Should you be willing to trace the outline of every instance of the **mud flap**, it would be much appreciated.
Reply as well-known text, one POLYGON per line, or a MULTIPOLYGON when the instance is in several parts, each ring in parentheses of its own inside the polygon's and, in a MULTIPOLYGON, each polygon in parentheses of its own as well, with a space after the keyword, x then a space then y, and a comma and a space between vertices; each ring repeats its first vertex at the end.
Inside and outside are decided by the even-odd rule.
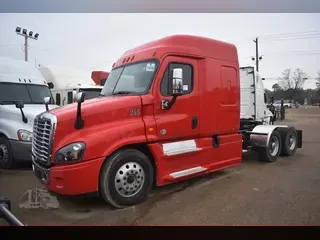
POLYGON ((302 148, 302 130, 295 130, 297 131, 297 135, 298 139, 297 138, 298 143, 297 144, 297 148, 302 148))

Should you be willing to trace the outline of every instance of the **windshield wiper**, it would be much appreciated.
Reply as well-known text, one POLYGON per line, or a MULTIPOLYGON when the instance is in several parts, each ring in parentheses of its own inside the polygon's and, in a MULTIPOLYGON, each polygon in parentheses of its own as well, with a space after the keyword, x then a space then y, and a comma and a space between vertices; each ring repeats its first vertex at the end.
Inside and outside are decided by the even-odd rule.
POLYGON ((14 104, 18 101, 0 101, 0 105, 9 104, 11 103, 14 104))
POLYGON ((118 95, 133 94, 139 94, 137 92, 131 91, 117 91, 119 92, 115 92, 111 95, 118 95))
POLYGON ((42 101, 34 101, 30 104, 46 104, 42 101))

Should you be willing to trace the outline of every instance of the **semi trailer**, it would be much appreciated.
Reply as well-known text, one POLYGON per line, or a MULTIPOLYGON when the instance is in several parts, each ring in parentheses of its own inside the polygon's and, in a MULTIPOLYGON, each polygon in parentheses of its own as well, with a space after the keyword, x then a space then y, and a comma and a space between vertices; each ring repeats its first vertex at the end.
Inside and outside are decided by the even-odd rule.
POLYGON ((102 86, 96 84, 89 76, 87 72, 76 69, 61 66, 51 65, 46 66, 42 66, 38 68, 41 73, 48 83, 52 93, 55 101, 57 105, 62 106, 69 104, 74 102, 75 95, 79 92, 86 92, 86 99, 98 97, 102 89, 102 86))
POLYGON ((126 52, 114 63, 106 84, 101 92, 100 97, 85 101, 85 93, 78 93, 75 99, 76 103, 38 115, 34 124, 34 130, 40 130, 33 140, 33 165, 34 173, 48 190, 65 195, 75 195, 95 192, 107 202, 117 208, 121 208, 144 202, 153 184, 161 186, 241 164, 243 151, 258 151, 260 160, 270 163, 278 160, 280 156, 292 156, 302 145, 302 131, 290 126, 276 125, 272 122, 272 114, 267 108, 267 102, 262 80, 253 67, 239 67, 237 48, 232 44, 203 37, 187 35, 173 35, 144 44, 126 52))

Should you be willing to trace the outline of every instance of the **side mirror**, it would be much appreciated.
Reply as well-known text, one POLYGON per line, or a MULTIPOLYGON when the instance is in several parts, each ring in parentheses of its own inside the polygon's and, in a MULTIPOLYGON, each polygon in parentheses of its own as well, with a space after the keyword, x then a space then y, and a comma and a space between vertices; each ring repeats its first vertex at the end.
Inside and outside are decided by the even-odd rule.
POLYGON ((20 110, 22 117, 22 121, 25 123, 29 122, 28 121, 28 119, 26 118, 22 109, 24 108, 24 103, 21 101, 17 101, 15 105, 16 107, 16 108, 20 109, 20 110))
POLYGON ((49 89, 53 89, 54 88, 54 84, 51 82, 49 82, 48 85, 49 89))
POLYGON ((76 102, 76 99, 77 91, 73 90, 72 92, 73 102, 76 102))
POLYGON ((79 103, 83 103, 85 99, 85 92, 78 92, 75 96, 75 102, 79 103))
POLYGON ((79 103, 77 105, 77 112, 75 124, 75 129, 79 129, 83 128, 84 124, 84 120, 82 119, 81 112, 81 103, 83 103, 85 99, 85 92, 78 92, 75 97, 75 102, 79 103))
POLYGON ((24 108, 24 103, 21 101, 17 101, 15 105, 16 107, 16 108, 20 109, 24 108))
POLYGON ((180 97, 183 93, 183 69, 181 68, 176 68, 171 71, 169 71, 169 75, 168 80, 169 80, 168 89, 168 93, 174 97, 170 100, 164 99, 161 103, 162 107, 162 109, 167 110, 168 110, 172 107, 176 100, 179 95, 180 97))
POLYGON ((44 101, 46 109, 46 111, 49 111, 48 105, 50 102, 51 98, 49 97, 44 97, 44 101))
POLYGON ((44 97, 44 102, 45 104, 49 104, 51 99, 50 97, 44 97))
POLYGON ((174 68, 176 69, 173 69, 170 75, 170 79, 171 89, 169 89, 169 93, 174 96, 176 95, 178 96, 182 94, 183 94, 183 69, 179 68, 174 68))

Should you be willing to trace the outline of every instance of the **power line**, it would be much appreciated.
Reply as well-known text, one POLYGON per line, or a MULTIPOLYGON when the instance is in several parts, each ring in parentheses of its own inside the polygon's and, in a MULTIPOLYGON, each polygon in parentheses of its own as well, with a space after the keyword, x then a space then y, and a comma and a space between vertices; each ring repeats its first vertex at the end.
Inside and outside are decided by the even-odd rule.
MULTIPOLYGON (((317 31, 298 32, 292 33, 274 34, 270 35, 265 35, 259 36, 259 39, 263 40, 263 42, 277 40, 281 39, 285 40, 294 39, 303 39, 318 38, 320 33, 320 30, 315 30, 317 31)), ((248 38, 248 37, 241 40, 240 39, 236 40, 229 40, 227 41, 236 44, 244 44, 251 43, 253 39, 257 38, 256 37, 248 38)))

